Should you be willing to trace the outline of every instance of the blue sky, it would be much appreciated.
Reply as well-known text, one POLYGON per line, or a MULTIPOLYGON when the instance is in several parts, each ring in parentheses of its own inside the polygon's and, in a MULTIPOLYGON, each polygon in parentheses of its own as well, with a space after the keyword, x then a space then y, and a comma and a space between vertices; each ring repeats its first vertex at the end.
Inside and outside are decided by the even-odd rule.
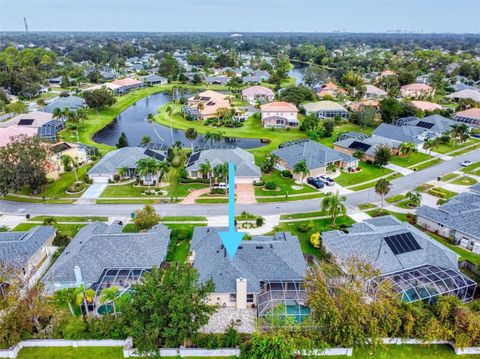
POLYGON ((0 0, 0 31, 23 31, 23 16, 27 17, 31 31, 217 31, 228 32, 232 31, 327 32, 338 31, 361 32, 383 32, 391 30, 422 32, 431 32, 480 33, 480 0, 0 0))

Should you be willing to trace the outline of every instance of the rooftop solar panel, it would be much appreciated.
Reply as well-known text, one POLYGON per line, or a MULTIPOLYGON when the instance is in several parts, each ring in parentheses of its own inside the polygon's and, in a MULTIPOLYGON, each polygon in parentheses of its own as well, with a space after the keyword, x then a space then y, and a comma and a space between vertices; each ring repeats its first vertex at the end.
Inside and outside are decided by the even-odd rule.
POLYGON ((410 232, 405 232, 407 233, 403 233, 386 237, 384 237, 385 242, 387 243, 389 247, 395 255, 401 254, 421 249, 420 245, 418 243, 410 232))
POLYGON ((19 126, 28 126, 33 124, 34 120, 32 119, 21 119, 18 123, 19 126))
POLYGON ((349 148, 357 151, 366 152, 371 146, 371 145, 357 141, 353 141, 349 146, 349 148))
POLYGON ((198 161, 199 155, 200 157, 200 152, 198 152, 193 154, 189 157, 189 158, 187 166, 189 166, 195 162, 197 159, 198 161))
POLYGON ((433 123, 423 122, 425 121, 421 121, 415 126, 427 129, 431 129, 434 125, 433 123))

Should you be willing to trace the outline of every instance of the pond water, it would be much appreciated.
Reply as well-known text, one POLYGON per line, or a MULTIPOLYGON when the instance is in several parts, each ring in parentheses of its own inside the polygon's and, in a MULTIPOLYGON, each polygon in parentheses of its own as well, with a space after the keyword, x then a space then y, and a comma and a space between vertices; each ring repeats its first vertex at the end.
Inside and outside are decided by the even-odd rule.
POLYGON ((293 68, 289 71, 289 75, 290 77, 294 77, 296 80, 296 84, 298 85, 303 84, 303 80, 304 76, 303 77, 303 72, 307 67, 308 66, 296 63, 295 63, 293 68))
MULTIPOLYGON (((100 143, 115 146, 122 131, 126 134, 130 146, 137 146, 140 144, 142 137, 146 135, 151 137, 153 143, 165 144, 169 146, 177 141, 181 141, 185 147, 191 147, 191 142, 186 138, 183 130, 172 129, 168 126, 161 125, 156 123, 149 124, 145 119, 149 113, 156 114, 159 107, 171 101, 171 97, 167 93, 159 92, 148 96, 138 101, 117 116, 114 121, 98 132, 93 137, 93 141, 100 143)), ((246 149, 259 147, 265 144, 258 139, 225 138, 214 143, 215 146, 225 145, 232 146, 237 146, 246 149)), ((205 142, 203 135, 198 135, 197 139, 193 142, 195 147, 212 146, 211 141, 205 142)))

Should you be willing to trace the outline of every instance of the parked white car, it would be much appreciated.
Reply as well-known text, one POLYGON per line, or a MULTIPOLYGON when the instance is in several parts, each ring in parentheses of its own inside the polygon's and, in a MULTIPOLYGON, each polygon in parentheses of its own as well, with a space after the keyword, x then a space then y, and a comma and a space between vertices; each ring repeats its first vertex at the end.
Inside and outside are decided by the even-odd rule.
POLYGON ((472 161, 468 160, 464 160, 461 164, 461 166, 466 167, 471 165, 472 163, 472 161))

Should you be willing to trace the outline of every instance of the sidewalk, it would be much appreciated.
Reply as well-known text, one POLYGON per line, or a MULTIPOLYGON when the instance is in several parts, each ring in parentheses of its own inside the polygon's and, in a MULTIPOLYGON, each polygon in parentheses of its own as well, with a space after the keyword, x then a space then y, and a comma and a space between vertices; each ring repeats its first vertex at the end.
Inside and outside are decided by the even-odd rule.
POLYGON ((414 172, 414 171, 408 168, 403 167, 390 163, 384 166, 384 167, 389 169, 395 172, 397 172, 403 175, 404 176, 408 175, 414 172))

